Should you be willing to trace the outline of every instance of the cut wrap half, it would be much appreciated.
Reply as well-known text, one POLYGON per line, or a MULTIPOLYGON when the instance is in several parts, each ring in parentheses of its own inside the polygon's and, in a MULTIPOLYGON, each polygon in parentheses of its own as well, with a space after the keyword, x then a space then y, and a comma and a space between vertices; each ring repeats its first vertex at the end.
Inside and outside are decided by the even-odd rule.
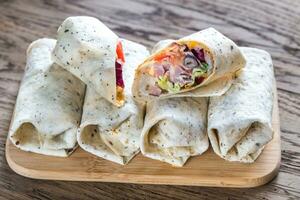
POLYGON ((144 127, 142 132, 141 141, 141 151, 144 156, 166 162, 174 166, 180 167, 184 165, 184 164, 190 156, 200 155, 208 149, 209 143, 206 130, 207 120, 207 98, 199 98, 183 97, 181 98, 172 98, 153 101, 147 104, 147 108, 144 127))
POLYGON ((82 106, 84 97, 85 87, 81 81, 64 69, 54 63, 51 59, 51 53, 55 45, 56 41, 52 39, 39 39, 31 44, 27 51, 27 62, 24 75, 17 98, 11 126, 9 131, 9 135, 12 142, 17 147, 23 150, 47 155, 58 156, 66 156, 70 154, 76 146, 76 133, 80 122, 82 106))
POLYGON ((124 104, 124 85, 122 73, 122 69, 125 61, 122 47, 122 43, 116 34, 111 31, 110 29, 97 19, 95 18, 83 16, 77 17, 70 17, 65 20, 59 28, 57 34, 57 44, 54 50, 53 55, 55 61, 83 81, 88 87, 93 88, 96 93, 111 102, 115 105, 120 106, 124 104))
POLYGON ((140 65, 136 70, 134 83, 132 87, 134 98, 140 101, 148 101, 160 98, 191 96, 195 97, 212 96, 218 96, 224 94, 229 88, 232 82, 234 73, 245 66, 245 59, 237 45, 231 40, 212 28, 209 28, 177 40, 168 40, 159 42, 154 49, 155 52, 140 65))
MULTIPOLYGON (((121 107, 116 107, 104 98, 99 95, 95 95, 93 89, 88 87, 86 94, 80 131, 77 136, 79 145, 85 150, 93 154, 108 160, 121 164, 126 164, 135 155, 139 152, 139 140, 142 128, 143 128, 144 108, 144 104, 141 104, 134 101, 131 95, 130 87, 126 87, 125 90, 126 99, 124 105, 121 107)), ((120 40, 123 44, 125 57, 126 61, 124 65, 124 80, 126 85, 132 85, 135 66, 144 60, 149 54, 145 47, 136 43, 125 40, 120 40)))
POLYGON ((274 75, 272 61, 270 55, 266 52, 259 49, 240 47, 245 56, 247 61, 247 65, 239 73, 232 86, 223 96, 210 98, 208 121, 208 128, 209 138, 213 148, 216 153, 223 158, 230 161, 237 161, 250 163, 254 161, 260 154, 265 145, 272 139, 273 133, 271 125, 272 119, 274 81, 274 75))

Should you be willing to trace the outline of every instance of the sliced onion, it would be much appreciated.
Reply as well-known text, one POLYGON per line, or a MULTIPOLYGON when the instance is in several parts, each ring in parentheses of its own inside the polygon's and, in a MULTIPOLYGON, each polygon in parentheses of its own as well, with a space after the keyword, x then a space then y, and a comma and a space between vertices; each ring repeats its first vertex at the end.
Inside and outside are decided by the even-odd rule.
POLYGON ((198 66, 199 66, 199 64, 196 58, 195 57, 195 56, 188 54, 185 56, 183 63, 184 65, 185 66, 192 69, 198 66))

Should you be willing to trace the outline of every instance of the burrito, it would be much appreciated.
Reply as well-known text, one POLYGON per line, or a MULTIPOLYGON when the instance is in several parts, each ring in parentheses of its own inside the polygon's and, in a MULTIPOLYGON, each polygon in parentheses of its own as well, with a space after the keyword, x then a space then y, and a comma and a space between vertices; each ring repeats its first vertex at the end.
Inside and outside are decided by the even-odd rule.
POLYGON ((147 104, 147 108, 144 127, 142 132, 141 141, 141 151, 144 156, 166 162, 174 166, 182 167, 189 157, 202 154, 204 152, 208 149, 209 143, 206 129, 207 127, 207 107, 208 105, 207 98, 202 98, 182 97, 180 98, 175 98, 163 99, 156 101, 152 101, 147 104))
MULTIPOLYGON (((135 102, 132 97, 130 87, 125 87, 124 91, 126 98, 124 105, 120 107, 115 106, 104 98, 94 92, 93 88, 87 86, 87 91, 84 104, 82 120, 79 133, 78 133, 77 137, 79 145, 85 150, 95 155, 120 164, 127 164, 139 151, 139 140, 142 128, 143 128, 144 108, 144 104, 135 102)), ((121 40, 124 48, 124 53, 126 62, 124 64, 124 78, 125 84, 129 86, 132 85, 135 66, 141 62, 150 54, 145 47, 136 43, 126 40, 121 40)))
POLYGON ((21 83, 9 132, 9 136, 13 144, 17 147, 23 150, 47 155, 64 157, 69 155, 76 147, 76 135, 80 122, 85 89, 85 85, 78 79, 67 71, 54 63, 51 59, 51 53, 54 48, 56 40, 43 38, 36 41, 31 44, 27 51, 27 62, 23 79, 21 83))
POLYGON ((208 132, 210 141, 214 151, 223 158, 230 161, 236 161, 248 163, 254 162, 261 152, 264 147, 273 137, 273 133, 271 124, 272 120, 273 97, 274 83, 275 82, 272 61, 270 55, 265 51, 257 49, 243 47, 241 49, 246 58, 247 62, 246 66, 239 72, 237 77, 231 87, 223 96, 210 98, 208 114, 208 132))
POLYGON ((155 52, 142 63, 136 70, 134 82, 132 87, 132 91, 135 98, 140 101, 149 101, 162 98, 190 96, 194 97, 219 96, 225 93, 229 88, 232 83, 234 73, 245 66, 245 60, 241 52, 235 43, 214 29, 209 28, 175 41, 169 40, 159 43, 160 48, 155 47, 155 52))
POLYGON ((92 17, 81 16, 79 17, 70 17, 66 19, 58 29, 57 38, 57 43, 53 53, 54 61, 72 73, 96 92, 99 96, 103 97, 115 105, 119 106, 123 105, 125 96, 124 95, 124 83, 122 73, 122 69, 125 61, 124 58, 122 43, 116 34, 111 31, 110 29, 97 19, 92 17))

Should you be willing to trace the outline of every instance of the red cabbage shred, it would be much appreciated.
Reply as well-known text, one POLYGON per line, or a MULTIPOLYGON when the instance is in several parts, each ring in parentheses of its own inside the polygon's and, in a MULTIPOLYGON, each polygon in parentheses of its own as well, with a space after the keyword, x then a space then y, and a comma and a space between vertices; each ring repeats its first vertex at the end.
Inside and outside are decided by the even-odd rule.
POLYGON ((201 62, 205 62, 204 52, 203 49, 197 48, 195 49, 191 49, 191 51, 196 58, 201 62))
POLYGON ((117 61, 115 62, 116 76, 116 85, 122 88, 124 88, 124 83, 122 75, 122 64, 117 61))

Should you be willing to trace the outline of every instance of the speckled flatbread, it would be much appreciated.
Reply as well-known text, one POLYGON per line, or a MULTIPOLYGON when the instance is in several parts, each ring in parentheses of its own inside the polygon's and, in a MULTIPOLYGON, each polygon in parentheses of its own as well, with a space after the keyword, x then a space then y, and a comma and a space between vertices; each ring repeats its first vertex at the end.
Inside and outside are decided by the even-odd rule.
POLYGON ((51 53, 54 48, 56 41, 52 39, 38 39, 30 45, 27 51, 27 62, 23 79, 19 91, 9 132, 9 136, 12 142, 17 147, 23 150, 47 155, 58 156, 67 156, 73 151, 76 146, 76 134, 80 121, 85 89, 84 85, 81 81, 64 69, 54 63, 51 59, 51 53))
POLYGON ((215 152, 224 159, 231 161, 237 161, 249 163, 254 162, 259 155, 266 144, 272 139, 273 135, 271 124, 272 118, 274 79, 274 75, 272 61, 270 56, 267 52, 258 49, 242 47, 241 49, 246 58, 247 63, 245 67, 241 70, 230 89, 223 95, 219 97, 212 97, 210 100, 208 115, 208 132, 210 141, 215 152))
POLYGON ((143 128, 144 108, 144 104, 141 104, 134 101, 131 95, 131 90, 130 86, 133 81, 134 68, 146 57, 150 54, 145 47, 136 43, 126 40, 122 40, 125 55, 124 74, 125 83, 128 87, 125 86, 126 101, 122 107, 116 107, 104 98, 95 93, 92 88, 87 88, 80 131, 77 136, 79 145, 85 150, 97 156, 121 164, 125 164, 129 162, 131 158, 139 152, 139 140, 142 128, 143 128))
POLYGON ((177 40, 172 40, 170 39, 161 41, 155 45, 152 51, 152 55, 145 60, 136 70, 134 82, 132 88, 133 96, 139 101, 148 101, 166 98, 177 97, 198 97, 219 96, 225 93, 229 88, 231 86, 234 74, 245 65, 245 59, 237 45, 231 40, 213 28, 209 28, 177 40), (156 59, 154 58, 171 45, 174 41, 178 43, 196 43, 204 49, 210 57, 210 61, 211 71, 207 78, 200 84, 187 89, 183 89, 179 92, 163 93, 158 96, 156 96, 149 94, 150 86, 154 84, 156 78, 144 72, 145 71, 149 63, 156 59))
POLYGON ((147 104, 147 110, 145 120, 145 124, 142 132, 141 141, 141 151, 144 156, 166 162, 174 166, 182 167, 190 156, 200 155, 208 149, 209 144, 206 130, 207 110, 208 103, 206 98, 198 98, 184 97, 182 98, 172 98, 153 101, 147 104))
POLYGON ((123 97, 119 98, 117 92, 115 64, 117 56, 116 52, 117 44, 119 40, 118 36, 114 33, 105 25, 96 18, 84 16, 79 16, 77 17, 70 17, 65 20, 59 28, 57 34, 57 44, 54 50, 53 55, 54 61, 60 65, 80 79, 96 92, 100 96, 106 99, 112 103, 118 106, 122 105, 124 101, 123 97))

